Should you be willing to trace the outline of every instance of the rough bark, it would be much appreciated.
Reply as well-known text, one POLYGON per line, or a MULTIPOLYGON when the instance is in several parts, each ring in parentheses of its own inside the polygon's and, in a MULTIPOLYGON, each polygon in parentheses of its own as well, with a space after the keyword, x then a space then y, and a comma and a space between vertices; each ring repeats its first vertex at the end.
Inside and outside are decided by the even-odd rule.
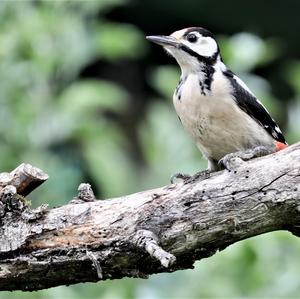
MULTIPOLYGON (((103 200, 95 200, 89 185, 81 184, 78 196, 65 206, 51 209, 40 208, 32 211, 27 206, 11 205, 5 209, 1 219, 0 254, 0 290, 36 290, 60 285, 127 277, 146 277, 150 274, 192 268, 195 261, 209 256, 233 243, 255 235, 277 230, 288 230, 299 236, 300 225, 300 142, 278 153, 246 162, 236 160, 231 171, 226 170, 217 172, 202 180, 196 177, 184 183, 179 183, 118 198, 103 200)), ((17 197, 9 201, 6 199, 13 193, 9 186, 4 202, 20 201, 17 197)))
POLYGON ((4 186, 11 185, 15 187, 18 194, 22 196, 26 196, 36 188, 48 179, 48 175, 38 168, 34 167, 29 164, 23 163, 20 165, 10 173, 4 172, 0 174, 0 191, 4 186))

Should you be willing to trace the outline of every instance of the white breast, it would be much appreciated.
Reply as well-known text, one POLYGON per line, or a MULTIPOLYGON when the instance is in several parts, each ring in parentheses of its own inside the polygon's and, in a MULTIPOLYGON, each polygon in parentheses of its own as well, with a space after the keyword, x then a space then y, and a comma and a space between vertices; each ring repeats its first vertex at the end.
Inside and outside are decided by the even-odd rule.
POLYGON ((211 87, 211 91, 206 93, 206 95, 201 94, 201 91, 198 74, 190 74, 181 88, 180 93, 180 101, 175 93, 173 97, 173 102, 177 113, 184 127, 195 141, 198 147, 207 158, 211 158, 218 160, 227 154, 237 151, 252 148, 259 145, 264 145, 273 146, 273 140, 265 130, 255 121, 237 106, 231 94, 231 87, 229 82, 223 75, 221 71, 216 71, 214 75, 211 87))

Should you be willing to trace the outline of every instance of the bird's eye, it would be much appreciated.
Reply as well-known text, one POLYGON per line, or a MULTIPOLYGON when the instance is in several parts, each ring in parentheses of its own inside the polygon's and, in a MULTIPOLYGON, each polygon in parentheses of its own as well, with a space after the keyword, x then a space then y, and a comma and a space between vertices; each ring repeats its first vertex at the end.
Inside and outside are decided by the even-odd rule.
POLYGON ((187 35, 187 40, 192 43, 193 43, 197 42, 197 38, 198 39, 196 35, 194 34, 191 34, 187 35))

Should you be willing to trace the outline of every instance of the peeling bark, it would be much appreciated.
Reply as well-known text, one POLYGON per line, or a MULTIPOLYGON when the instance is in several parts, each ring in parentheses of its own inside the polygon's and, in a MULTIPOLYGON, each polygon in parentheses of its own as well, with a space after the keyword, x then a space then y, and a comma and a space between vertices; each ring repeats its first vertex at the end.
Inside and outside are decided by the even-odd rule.
MULTIPOLYGON (((0 290, 36 290, 60 285, 127 277, 140 277, 147 278, 149 274, 192 268, 195 261, 209 256, 233 243, 255 235, 277 230, 287 230, 299 236, 300 228, 300 142, 275 154, 245 162, 236 163, 232 171, 226 170, 214 173, 208 178, 203 179, 195 178, 185 182, 171 185, 118 198, 96 201, 90 187, 87 183, 80 186, 78 196, 65 206, 49 209, 41 207, 33 211, 25 205, 14 209, 8 207, 1 216, 0 257, 0 290)), ((21 199, 12 194, 13 200, 18 203, 21 199)), ((6 190, 8 194, 15 193, 11 190, 6 190)), ((2 205, 6 207, 6 201, 2 200, 2 205)))

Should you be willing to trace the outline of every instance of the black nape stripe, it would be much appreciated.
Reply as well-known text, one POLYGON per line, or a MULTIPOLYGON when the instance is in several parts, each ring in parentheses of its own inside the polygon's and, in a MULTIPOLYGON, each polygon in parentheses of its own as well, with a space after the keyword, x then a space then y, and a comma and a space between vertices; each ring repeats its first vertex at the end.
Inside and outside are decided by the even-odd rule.
POLYGON ((199 55, 199 54, 191 49, 187 46, 182 44, 180 47, 181 49, 197 59, 203 65, 200 65, 200 69, 204 74, 204 80, 200 82, 199 83, 201 89, 201 93, 202 95, 206 95, 206 90, 210 91, 211 90, 211 86, 213 79, 213 75, 215 71, 214 67, 213 67, 216 62, 219 55, 219 48, 213 55, 208 57, 199 55))
MULTIPOLYGON (((214 66, 220 54, 220 50, 218 46, 217 47, 217 51, 211 56, 203 56, 199 54, 187 46, 188 45, 181 44, 180 49, 184 51, 193 57, 194 57, 201 63, 200 67, 200 71, 204 73, 204 79, 200 81, 199 82, 200 87, 202 95, 206 95, 206 91, 210 91, 211 90, 211 86, 213 79, 213 75, 215 71, 214 66)), ((192 32, 200 32, 198 33, 205 37, 209 37, 213 38, 213 36, 211 32, 206 29, 199 27, 192 27, 188 29, 187 29, 184 35, 185 36, 192 32)))

